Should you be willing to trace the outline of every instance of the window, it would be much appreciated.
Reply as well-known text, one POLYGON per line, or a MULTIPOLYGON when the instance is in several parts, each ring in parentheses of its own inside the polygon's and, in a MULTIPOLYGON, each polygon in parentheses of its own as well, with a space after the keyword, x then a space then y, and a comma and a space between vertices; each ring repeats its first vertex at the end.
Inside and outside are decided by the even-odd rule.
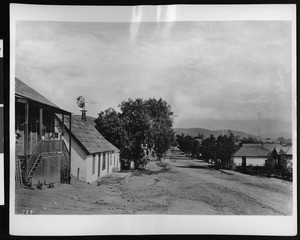
POLYGON ((115 160, 115 154, 114 157, 114 165, 116 165, 115 160))
POLYGON ((93 156, 92 169, 92 174, 95 174, 95 153, 93 156))
POLYGON ((103 153, 103 159, 102 166, 102 170, 104 170, 106 166, 105 167, 106 162, 106 158, 105 160, 106 155, 107 154, 103 153))
POLYGON ((110 166, 112 163, 112 155, 110 153, 110 166))

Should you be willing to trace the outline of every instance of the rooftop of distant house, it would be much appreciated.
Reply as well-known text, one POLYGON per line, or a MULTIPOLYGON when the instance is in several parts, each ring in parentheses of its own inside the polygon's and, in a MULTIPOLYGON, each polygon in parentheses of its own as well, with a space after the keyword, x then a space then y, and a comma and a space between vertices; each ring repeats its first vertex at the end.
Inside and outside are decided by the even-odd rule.
POLYGON ((254 143, 248 143, 250 144, 245 144, 232 155, 235 157, 240 157, 244 156, 253 157, 266 157, 272 152, 275 150, 278 154, 282 152, 285 154, 292 154, 292 146, 285 146, 278 144, 264 144, 258 143, 252 144, 254 143))

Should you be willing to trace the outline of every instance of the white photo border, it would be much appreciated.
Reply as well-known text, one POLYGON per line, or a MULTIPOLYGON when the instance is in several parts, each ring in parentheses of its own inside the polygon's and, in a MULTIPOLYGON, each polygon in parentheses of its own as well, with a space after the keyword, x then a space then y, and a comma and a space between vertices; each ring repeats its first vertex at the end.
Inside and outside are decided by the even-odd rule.
MULTIPOLYGON (((15 141, 14 127, 10 128, 10 234, 15 235, 116 235, 163 234, 198 234, 229 235, 272 235, 291 236, 297 234, 297 172, 296 147, 293 148, 294 163, 293 176, 293 214, 289 216, 247 216, 175 215, 94 215, 90 216, 82 215, 15 215, 15 141)), ((293 54, 292 69, 293 125, 293 145, 297 147, 296 136, 296 10, 296 5, 287 4, 269 5, 177 5, 163 6, 170 8, 165 21, 273 21, 283 20, 292 22, 292 48, 293 54)), ((15 33, 16 21, 65 21, 88 22, 132 22, 132 16, 123 13, 127 11, 132 12, 135 6, 67 6, 11 4, 10 9, 10 126, 15 126, 15 33)), ((145 16, 142 21, 157 21, 156 16, 147 14, 147 8, 159 8, 159 6, 142 6, 145 16)))

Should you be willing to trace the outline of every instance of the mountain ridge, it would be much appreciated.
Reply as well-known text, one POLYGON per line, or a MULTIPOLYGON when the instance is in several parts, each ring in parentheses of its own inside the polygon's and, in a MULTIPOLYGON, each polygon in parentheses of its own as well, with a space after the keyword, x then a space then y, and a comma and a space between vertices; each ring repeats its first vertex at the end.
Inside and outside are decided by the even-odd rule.
MULTIPOLYGON (((223 134, 223 131, 224 131, 224 134, 227 134, 229 130, 215 130, 211 130, 204 128, 173 128, 176 134, 179 134, 190 135, 194 137, 198 135, 198 134, 202 134, 205 136, 203 137, 208 137, 212 134, 216 137, 223 134)), ((262 134, 261 136, 265 138, 277 139, 278 137, 291 138, 292 136, 292 134, 287 132, 280 132, 278 133, 270 133, 262 134)), ((241 131, 235 130, 230 130, 234 135, 235 136, 240 136, 240 138, 254 137, 257 138, 258 136, 241 131)))

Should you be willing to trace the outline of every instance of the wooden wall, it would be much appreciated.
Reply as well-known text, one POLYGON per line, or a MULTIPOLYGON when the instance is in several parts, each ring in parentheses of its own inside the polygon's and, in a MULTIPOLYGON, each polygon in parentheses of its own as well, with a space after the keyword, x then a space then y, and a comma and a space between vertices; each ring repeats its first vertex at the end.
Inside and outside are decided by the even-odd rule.
POLYGON ((32 180, 32 184, 37 184, 39 180, 44 183, 44 181, 48 184, 52 182, 56 183, 60 182, 61 173, 61 169, 66 165, 67 165, 67 161, 63 155, 57 155, 59 156, 54 156, 45 158, 41 161, 36 171, 33 175, 32 180))

